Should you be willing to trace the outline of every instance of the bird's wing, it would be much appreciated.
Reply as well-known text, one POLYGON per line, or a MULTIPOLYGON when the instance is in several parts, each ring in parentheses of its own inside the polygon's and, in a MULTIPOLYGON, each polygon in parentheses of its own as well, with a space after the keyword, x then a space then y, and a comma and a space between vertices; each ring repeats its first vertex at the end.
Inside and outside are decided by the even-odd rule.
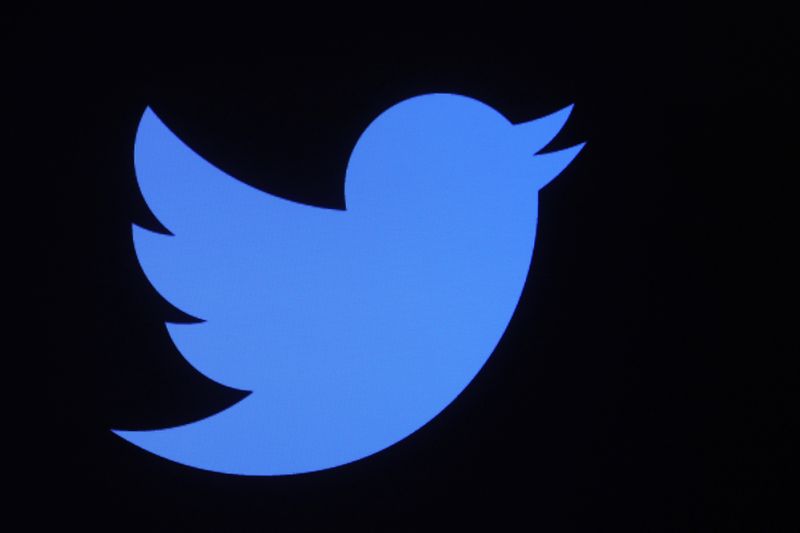
POLYGON ((231 177, 204 160, 185 145, 147 108, 140 123, 135 142, 135 166, 138 183, 147 205, 171 235, 156 233, 134 225, 133 236, 136 255, 147 277, 159 293, 173 305, 189 314, 205 321, 199 324, 167 324, 172 339, 185 358, 204 374, 223 383, 235 386, 247 385, 245 378, 268 339, 279 351, 281 344, 292 343, 290 337, 302 333, 303 316, 315 310, 309 299, 325 299, 330 272, 340 269, 344 212, 303 205, 266 194, 231 177))

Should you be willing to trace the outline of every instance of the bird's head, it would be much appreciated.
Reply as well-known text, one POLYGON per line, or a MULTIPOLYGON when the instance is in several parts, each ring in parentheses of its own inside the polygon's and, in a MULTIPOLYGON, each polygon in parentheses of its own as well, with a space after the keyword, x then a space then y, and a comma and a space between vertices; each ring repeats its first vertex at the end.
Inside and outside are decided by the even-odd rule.
POLYGON ((559 131, 568 117, 571 106, 540 119, 515 125, 493 108, 472 98, 451 94, 427 94, 402 101, 382 113, 365 131, 356 145, 348 166, 346 184, 346 201, 348 211, 391 214, 429 211, 440 213, 444 210, 473 211, 492 204, 500 210, 504 204, 538 197, 536 193, 568 164, 582 145, 552 154, 535 156, 559 131))

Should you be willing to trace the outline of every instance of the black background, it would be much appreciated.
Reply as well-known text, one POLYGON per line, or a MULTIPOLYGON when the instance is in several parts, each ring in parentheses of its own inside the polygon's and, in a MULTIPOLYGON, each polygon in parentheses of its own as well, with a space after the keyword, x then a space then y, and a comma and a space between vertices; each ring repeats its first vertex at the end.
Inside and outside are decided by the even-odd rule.
POLYGON ((358 19, 348 12, 212 13, 201 22, 158 11, 121 13, 24 11, 4 22, 10 175, 6 178, 10 236, 20 240, 19 281, 23 339, 7 378, 24 436, 13 466, 22 466, 20 491, 31 518, 94 524, 106 530, 138 523, 152 530, 213 529, 349 531, 449 531, 461 526, 498 531, 521 528, 540 531, 791 531, 798 525, 787 512, 792 484, 790 395, 798 385, 784 338, 790 322, 783 308, 791 220, 789 146, 789 67, 797 63, 787 24, 778 16, 649 12, 476 13, 467 21, 406 7, 358 19), (517 312, 495 352, 469 388, 442 414, 413 435, 379 454, 329 471, 289 477, 248 478, 198 471, 157 458, 114 437, 109 428, 144 429, 189 422, 224 409, 244 393, 219 387, 192 369, 171 346, 162 321, 191 320, 155 294, 139 269, 131 246, 130 223, 159 228, 136 188, 131 152, 138 119, 148 104, 188 144, 221 169, 268 192, 309 204, 342 207, 344 168, 356 138, 378 113, 404 98, 428 92, 454 92, 480 99, 519 123, 576 103, 572 118, 548 150, 589 142, 568 170, 542 190, 534 262, 517 312))

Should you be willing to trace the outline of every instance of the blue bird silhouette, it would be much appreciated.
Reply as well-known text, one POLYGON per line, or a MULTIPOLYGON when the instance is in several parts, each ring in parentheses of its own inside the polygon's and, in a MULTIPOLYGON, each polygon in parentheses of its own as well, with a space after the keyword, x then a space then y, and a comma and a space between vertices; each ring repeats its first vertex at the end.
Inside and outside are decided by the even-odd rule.
POLYGON ((198 324, 166 324, 170 337, 186 360, 206 377, 253 393, 227 410, 185 426, 147 431, 114 431, 124 439, 159 456, 197 468, 242 475, 281 475, 313 471, 344 464, 377 452, 406 437, 438 414, 467 386, 491 354, 512 317, 526 279, 534 247, 538 191, 569 164, 584 145, 534 156, 562 129, 572 106, 532 122, 514 125, 491 107, 465 96, 432 93, 402 101, 379 115, 359 138, 346 169, 345 211, 302 205, 261 192, 229 176, 202 159, 174 136, 149 108, 144 112, 135 141, 135 171, 144 199, 171 236, 133 226, 133 240, 138 260, 151 283, 171 304, 204 321, 198 324))

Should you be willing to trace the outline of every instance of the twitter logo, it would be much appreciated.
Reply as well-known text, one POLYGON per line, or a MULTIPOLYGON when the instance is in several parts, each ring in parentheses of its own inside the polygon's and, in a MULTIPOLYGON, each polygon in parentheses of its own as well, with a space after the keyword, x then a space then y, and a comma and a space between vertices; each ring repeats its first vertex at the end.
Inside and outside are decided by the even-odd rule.
POLYGON ((146 203, 170 234, 160 234, 133 225, 133 244, 141 267, 154 288, 175 307, 203 320, 194 324, 166 323, 172 343, 193 367, 216 382, 252 393, 228 409, 188 425, 148 431, 113 431, 121 438, 162 458, 213 472, 260 476, 299 474, 343 465, 383 450, 418 430, 450 404, 478 373, 500 340, 517 306, 530 266, 534 246, 539 189, 565 169, 584 145, 539 155, 565 124, 572 107, 516 126, 491 107, 472 98, 451 94, 426 94, 398 102, 374 119, 356 142, 346 170, 344 211, 303 205, 264 193, 218 170, 181 142, 148 107, 140 122, 134 148, 136 177, 146 203))

